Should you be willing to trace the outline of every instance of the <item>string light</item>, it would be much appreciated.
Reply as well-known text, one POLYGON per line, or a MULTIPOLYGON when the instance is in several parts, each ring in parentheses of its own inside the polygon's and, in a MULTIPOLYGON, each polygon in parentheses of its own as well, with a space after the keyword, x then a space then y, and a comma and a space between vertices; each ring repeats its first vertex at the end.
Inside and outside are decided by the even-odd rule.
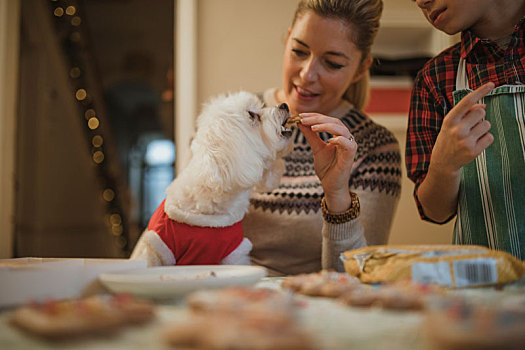
POLYGON ((83 116, 87 122, 85 129, 88 145, 92 150, 92 159, 95 164, 101 187, 100 194, 102 201, 106 207, 105 223, 108 228, 108 233, 114 238, 113 243, 126 255, 130 254, 127 229, 128 225, 125 213, 122 207, 122 200, 118 193, 116 184, 117 180, 111 168, 106 164, 108 160, 105 148, 104 131, 101 127, 100 115, 97 117, 94 98, 87 92, 90 87, 85 75, 85 66, 89 67, 89 58, 84 54, 85 49, 83 31, 82 8, 78 0, 50 0, 49 2, 58 37, 64 39, 60 41, 63 45, 63 51, 68 65, 68 69, 75 97, 83 116), (64 15, 71 16, 66 21, 64 15))
POLYGON ((88 120, 88 127, 92 130, 94 130, 98 128, 100 124, 98 119, 95 117, 93 117, 88 120))
POLYGON ((76 16, 71 19, 71 25, 75 26, 79 26, 82 22, 81 18, 77 16, 76 16))
POLYGON ((92 157, 94 162, 98 164, 102 163, 103 162, 105 157, 103 152, 101 151, 98 151, 94 152, 92 157))
POLYGON ((86 120, 88 120, 94 117, 95 117, 96 114, 94 109, 90 108, 91 109, 87 109, 84 114, 86 120))
POLYGON ((120 225, 122 223, 122 219, 120 215, 115 213, 110 216, 110 221, 111 225, 120 225))
POLYGON ((68 6, 65 11, 66 14, 71 16, 75 14, 76 10, 77 9, 73 6, 68 6))
POLYGON ((115 195, 114 191, 111 189, 105 189, 102 194, 103 199, 107 202, 111 202, 114 199, 115 195))
POLYGON ((111 229, 113 234, 113 235, 118 236, 119 236, 123 233, 123 229, 121 225, 113 225, 111 229))
POLYGON ((74 67, 70 69, 70 73, 69 74, 71 78, 76 79, 80 77, 81 73, 81 72, 80 68, 76 67, 74 67))
POLYGON ((85 89, 78 89, 75 94, 76 99, 80 101, 84 100, 87 97, 87 93, 85 89))
POLYGON ((64 13, 64 11, 62 7, 57 7, 54 11, 54 15, 57 17, 62 17, 64 13))
POLYGON ((103 137, 99 135, 95 135, 92 139, 92 144, 93 146, 98 148, 102 146, 103 144, 103 137))

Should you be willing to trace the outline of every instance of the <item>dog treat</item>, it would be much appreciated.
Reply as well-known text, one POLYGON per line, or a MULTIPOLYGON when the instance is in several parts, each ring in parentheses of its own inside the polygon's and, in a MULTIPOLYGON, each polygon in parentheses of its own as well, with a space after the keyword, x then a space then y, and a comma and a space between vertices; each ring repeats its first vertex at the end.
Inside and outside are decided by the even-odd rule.
POLYGON ((424 333, 431 344, 435 345, 440 349, 522 349, 525 342, 525 305, 522 297, 522 305, 517 305, 510 307, 497 303, 488 305, 459 298, 449 298, 445 299, 435 299, 426 311, 422 325, 424 333))
POLYGON ((344 273, 323 270, 317 273, 302 274, 290 277, 284 280, 280 285, 284 288, 289 289, 297 293, 312 296, 330 297, 335 298, 348 291, 358 288, 360 281, 356 278, 344 273))
POLYGON ((371 288, 359 288, 354 291, 342 294, 338 299, 342 303, 349 306, 360 307, 364 307, 381 306, 380 297, 380 292, 371 288))
POLYGON ((426 298, 435 295, 436 289, 428 286, 412 284, 403 284, 401 285, 395 284, 389 285, 369 287, 361 287, 343 294, 339 297, 339 301, 346 305, 358 307, 380 307, 384 309, 395 310, 424 310, 426 298))
POLYGON ((525 263, 505 252, 493 250, 481 246, 463 245, 432 245, 424 246, 412 245, 387 245, 383 246, 371 246, 343 252, 344 265, 347 273, 358 278, 364 283, 387 282, 393 282, 407 279, 415 282, 436 284, 444 287, 453 288, 475 287, 501 284, 516 281, 525 275, 525 263))
POLYGON ((186 301, 191 310, 198 313, 215 312, 237 313, 242 312, 254 312, 261 313, 270 312, 275 315, 282 314, 287 318, 290 313, 294 303, 292 294, 272 289, 264 288, 242 287, 230 287, 217 290, 203 290, 192 293, 186 297, 186 301))
POLYGON ((232 287, 216 290, 207 290, 197 291, 187 296, 186 301, 192 311, 190 320, 181 324, 172 326, 166 330, 164 334, 166 342, 173 346, 191 349, 310 349, 314 347, 312 340, 306 332, 299 328, 294 319, 294 303, 291 294, 272 289, 245 287, 232 287))
POLYGON ((109 297, 96 296, 83 299, 56 301, 49 301, 42 303, 34 303, 15 310, 10 320, 13 325, 28 333, 50 339, 61 339, 90 336, 96 334, 110 334, 125 326, 144 323, 152 319, 154 315, 153 306, 147 301, 135 298, 128 295, 117 295, 109 297))
POLYGON ((323 270, 317 273, 303 274, 286 278, 281 284, 283 288, 288 289, 300 294, 333 298, 337 298, 340 302, 346 305, 358 307, 380 307, 385 309, 400 310, 420 310, 424 308, 426 298, 435 295, 443 295, 444 291, 440 287, 408 281, 400 281, 396 283, 391 283, 371 286, 363 284, 357 278, 344 273, 323 270))
POLYGON ((379 293, 379 300, 381 303, 381 307, 385 309, 398 310, 422 310, 424 307, 424 301, 425 295, 419 291, 415 290, 403 290, 399 288, 387 288, 379 293))
POLYGON ((291 115, 287 120, 285 124, 286 127, 296 126, 297 124, 301 122, 301 117, 298 115, 291 115))
POLYGON ((194 316, 190 321, 167 329, 164 334, 167 344, 178 348, 182 347, 186 349, 255 349, 259 350, 288 349, 314 349, 314 343, 308 334, 300 328, 289 318, 272 317, 271 313, 246 313, 231 314, 225 313, 215 313, 194 316))

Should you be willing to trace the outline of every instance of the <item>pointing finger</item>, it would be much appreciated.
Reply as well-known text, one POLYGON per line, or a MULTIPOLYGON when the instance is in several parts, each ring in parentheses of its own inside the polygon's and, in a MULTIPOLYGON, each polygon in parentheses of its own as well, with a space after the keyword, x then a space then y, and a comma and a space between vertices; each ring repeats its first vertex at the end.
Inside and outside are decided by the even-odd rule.
POLYGON ((483 85, 463 98, 451 111, 447 116, 450 118, 462 118, 470 109, 472 107, 478 103, 478 101, 491 91, 495 85, 492 81, 483 85))

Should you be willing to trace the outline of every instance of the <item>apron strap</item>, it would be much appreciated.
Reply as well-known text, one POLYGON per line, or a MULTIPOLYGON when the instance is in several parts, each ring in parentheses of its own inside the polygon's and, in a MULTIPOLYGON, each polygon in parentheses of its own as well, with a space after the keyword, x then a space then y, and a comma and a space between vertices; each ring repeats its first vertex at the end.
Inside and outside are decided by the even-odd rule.
POLYGON ((466 69, 466 61, 461 56, 460 59, 456 76, 456 90, 462 90, 469 89, 469 86, 466 69))

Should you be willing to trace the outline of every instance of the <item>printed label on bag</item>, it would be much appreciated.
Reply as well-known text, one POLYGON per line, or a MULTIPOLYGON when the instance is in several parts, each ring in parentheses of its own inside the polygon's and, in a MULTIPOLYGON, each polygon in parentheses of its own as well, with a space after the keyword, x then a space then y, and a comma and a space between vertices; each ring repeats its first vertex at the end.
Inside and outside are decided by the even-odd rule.
POLYGON ((477 285, 492 284, 498 282, 498 276, 497 265, 495 259, 489 258, 483 258, 481 259, 472 259, 456 261, 453 262, 453 269, 457 288, 458 287, 473 286, 477 285))
POLYGON ((430 251, 422 253, 420 256, 424 258, 434 258, 452 256, 459 256, 470 255, 479 254, 479 251, 471 250, 453 250, 449 251, 441 250, 436 250, 434 251, 430 251))
POLYGON ((434 283, 448 287, 452 287, 452 280, 450 272, 450 267, 448 262, 442 261, 443 262, 429 263, 413 263, 411 269, 412 281, 422 283, 434 283))

